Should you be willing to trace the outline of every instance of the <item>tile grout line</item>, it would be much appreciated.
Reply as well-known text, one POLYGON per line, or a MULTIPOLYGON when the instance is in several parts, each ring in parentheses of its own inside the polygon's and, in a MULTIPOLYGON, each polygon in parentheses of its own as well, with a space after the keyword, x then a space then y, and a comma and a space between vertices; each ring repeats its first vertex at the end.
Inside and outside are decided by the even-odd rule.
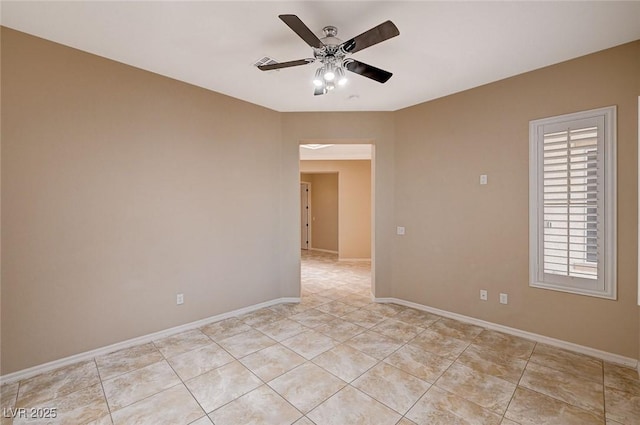
MULTIPOLYGON (((149 364, 115 376, 111 378, 107 379, 107 381, 121 377, 129 373, 135 372, 145 368, 159 363, 164 362, 171 368, 173 372, 180 381, 181 382, 176 384, 160 390, 154 393, 141 398, 133 402, 114 410, 114 412, 130 407, 137 403, 155 396, 163 392, 181 385, 185 386, 180 377, 175 371, 164 355, 155 344, 155 341, 151 341, 151 343, 162 356, 162 360, 149 364)), ((98 372, 103 390, 104 392, 104 385, 102 384, 102 380, 99 373, 99 368, 98 372)), ((110 411, 111 416, 112 415, 111 408, 109 405, 107 398, 107 405, 110 411)), ((105 400, 106 398, 106 391, 105 393, 105 400)), ((113 422, 113 415, 112 417, 112 424, 113 422)), ((96 368, 97 366, 97 360, 96 362, 96 368)))
MULTIPOLYGON (((259 388, 263 385, 268 385, 268 384, 242 363, 241 359, 255 353, 255 352, 246 355, 241 357, 237 357, 228 351, 225 347, 213 340, 213 338, 201 331, 202 333, 221 349, 234 359, 234 360, 211 370, 218 369, 233 362, 237 362, 247 369, 250 373, 256 377, 262 384, 257 387, 250 390, 214 409, 210 412, 207 412, 186 384, 175 370, 174 371, 183 384, 184 386, 200 407, 205 413, 205 415, 213 424, 213 420, 208 416, 213 412, 220 409, 236 400, 245 395, 259 388)), ((268 336, 257 329, 253 326, 248 324, 241 319, 237 318, 243 323, 248 326, 252 329, 257 331, 268 337, 268 336)), ((208 371, 201 374, 189 379, 189 380, 194 379, 204 374, 210 372, 208 371)), ((241 332, 230 336, 228 338, 245 333, 241 332)), ((265 349, 278 344, 277 340, 276 343, 268 347, 265 347, 265 349)), ((174 368, 166 359, 172 369, 174 368)))
MULTIPOLYGON (((52 402, 58 399, 67 397, 74 394, 87 389, 93 386, 97 385, 97 383, 92 384, 88 384, 84 386, 77 388, 72 391, 63 394, 58 396, 57 393, 53 398, 49 398, 42 400, 36 402, 36 406, 30 406, 33 407, 37 407, 37 404, 46 403, 52 402)), ((105 402, 109 411, 109 415, 110 417, 110 412, 108 403, 106 399, 106 395, 103 388, 101 379, 95 358, 79 362, 63 367, 64 368, 76 365, 82 363, 93 363, 96 368, 96 372, 98 377, 98 381, 103 389, 103 394, 105 398, 105 402)), ((22 390, 23 382, 28 380, 40 375, 36 375, 36 376, 17 381, 18 387, 15 398, 15 406, 17 407, 18 402, 21 388, 22 390)), ((29 408, 29 406, 25 406, 25 408, 29 408)))
MULTIPOLYGON (((435 384, 436 379, 433 383, 431 383, 423 379, 416 376, 412 373, 405 371, 401 369, 396 368, 408 374, 429 384, 429 388, 422 394, 416 400, 407 410, 404 414, 401 414, 401 419, 398 423, 402 421, 403 417, 410 421, 413 422, 408 418, 406 416, 416 405, 435 384)), ((407 341, 399 348, 388 356, 384 358, 386 359, 396 353, 403 348, 410 345, 408 344, 423 333, 430 327, 441 319, 437 319, 415 335, 407 341)), ((409 324, 412 326, 416 326, 420 328, 420 326, 409 324)), ((438 355, 434 353, 430 353, 436 356, 438 355)), ((393 364, 389 366, 395 367, 393 364)), ((384 360, 380 361, 384 363, 384 360)), ((406 323, 401 321, 400 321, 402 323, 406 323)))
MULTIPOLYGON (((267 381, 266 385, 277 394, 293 407, 299 412, 301 413, 302 417, 306 417, 306 415, 312 411, 320 405, 336 394, 344 388, 344 386, 320 402, 306 413, 302 412, 300 409, 295 406, 282 394, 275 388, 273 388, 267 381)), ((307 363, 312 363, 310 364, 316 365, 312 361, 305 358, 305 362, 302 363, 274 378, 268 382, 271 382, 286 374, 303 366, 307 363)), ((300 420, 299 417, 296 422, 300 420)), ((315 365, 319 368, 320 366, 315 365)))
MULTIPOLYGON (((568 374, 574 377, 593 383, 601 384, 600 383, 580 375, 580 374, 573 371, 568 371, 553 367, 548 366, 544 364, 539 363, 532 359, 538 345, 546 345, 542 343, 536 343, 536 344, 527 364, 527 368, 530 363, 535 364, 558 372, 568 374)), ((602 364, 602 391, 603 395, 602 400, 602 405, 603 419, 606 423, 605 391, 604 378, 604 361, 596 358, 578 353, 571 352, 570 350, 566 350, 559 348, 551 347, 560 351, 565 351, 571 354, 577 354, 582 357, 585 357, 591 360, 594 360, 602 364)), ((550 395, 528 387, 523 386, 521 387, 534 392, 543 396, 551 398, 565 404, 591 414, 595 413, 584 407, 573 404, 554 395, 550 395)))
MULTIPOLYGON (((266 386, 275 393, 281 398, 289 405, 292 407, 302 415, 300 418, 296 419, 296 422, 300 420, 302 417, 306 417, 305 413, 304 413, 299 409, 295 406, 274 388, 268 384, 283 375, 302 366, 306 363, 311 361, 302 356, 298 353, 292 350, 288 347, 282 344, 281 341, 278 341, 272 338, 277 343, 270 346, 254 352, 242 357, 243 358, 247 357, 252 354, 254 354, 265 349, 272 347, 276 345, 280 345, 286 349, 290 350, 305 359, 305 361, 299 365, 273 378, 267 382, 255 374, 251 369, 247 367, 243 364, 244 368, 245 367, 255 376, 266 386)), ((247 325, 250 327, 259 331, 258 329, 251 325, 247 325)), ((303 326, 307 327, 302 323, 295 321, 303 326)), ((297 334, 290 337, 292 338, 300 334, 297 334)), ((241 363, 240 359, 236 359, 241 363)), ((233 400, 233 401, 237 400, 239 397, 233 400)), ((256 390, 256 388, 249 392, 256 390)), ((288 319, 291 316, 287 316, 288 319)), ((306 330, 302 332, 300 333, 306 332, 306 330)), ((270 336, 264 334, 268 337, 270 336)))
MULTIPOLYGON (((182 378, 177 372, 171 364, 166 356, 159 349, 156 345, 154 340, 152 343, 160 353, 163 357, 163 358, 172 370, 174 374, 178 377, 182 386, 184 387, 200 408, 204 413, 204 417, 208 418, 208 414, 189 388, 188 387, 182 378)), ((202 332, 204 335, 215 343, 210 337, 202 332)), ((196 419, 199 420, 203 417, 196 419)), ((179 383, 175 386, 180 385, 179 383)), ((174 386, 169 388, 174 388, 174 386)), ((158 394, 160 393, 155 393, 158 394)))
POLYGON ((93 360, 94 364, 95 364, 103 395, 105 404, 106 404, 109 416, 112 424, 114 423, 113 418, 111 412, 111 408, 109 404, 106 396, 106 392, 104 388, 104 385, 102 377, 97 362, 96 358, 94 356, 93 360))
MULTIPOLYGON (((477 403, 468 399, 465 397, 454 393, 444 388, 438 387, 437 383, 442 377, 458 360, 462 354, 466 351, 483 331, 487 330, 487 328, 481 328, 483 329, 480 333, 470 340, 468 344, 463 351, 458 354, 452 362, 440 375, 434 382, 433 385, 440 390, 461 398, 462 399, 492 413, 497 414, 496 412, 477 403)), ((504 418, 504 414, 498 416, 501 416, 501 422, 504 418)))
POLYGON ((526 360, 526 363, 520 374, 520 376, 517 383, 516 382, 516 387, 510 399, 504 414, 503 417, 503 421, 505 418, 510 420, 512 419, 506 417, 506 413, 508 412, 509 408, 515 397, 515 395, 517 391, 520 386, 520 383, 526 371, 528 365, 533 354, 538 343, 534 341, 531 341, 535 344, 534 345, 529 355, 526 360))

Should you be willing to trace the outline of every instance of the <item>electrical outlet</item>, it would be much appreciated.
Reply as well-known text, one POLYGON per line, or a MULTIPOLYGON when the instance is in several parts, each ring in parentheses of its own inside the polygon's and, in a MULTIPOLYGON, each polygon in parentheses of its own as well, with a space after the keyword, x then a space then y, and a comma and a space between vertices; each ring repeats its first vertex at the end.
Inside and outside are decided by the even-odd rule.
POLYGON ((480 299, 484 301, 487 301, 488 299, 488 295, 487 290, 480 290, 480 299))
POLYGON ((176 304, 179 305, 183 304, 184 302, 184 295, 182 293, 178 293, 176 299, 176 304))
POLYGON ((397 229, 397 235, 405 235, 405 227, 398 226, 397 229))
POLYGON ((488 182, 488 176, 486 174, 482 174, 481 176, 480 174, 480 184, 482 185, 486 185, 488 182))
POLYGON ((499 298, 501 304, 508 304, 508 294, 504 293, 500 293, 499 298))

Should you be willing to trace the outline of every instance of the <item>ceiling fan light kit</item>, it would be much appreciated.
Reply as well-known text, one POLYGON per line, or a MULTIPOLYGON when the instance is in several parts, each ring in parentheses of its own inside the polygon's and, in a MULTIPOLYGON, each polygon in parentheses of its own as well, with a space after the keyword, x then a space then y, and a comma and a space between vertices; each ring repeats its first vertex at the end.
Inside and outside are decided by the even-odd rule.
POLYGON ((313 49, 314 58, 310 58, 272 64, 258 65, 259 70, 265 71, 303 65, 318 61, 323 65, 315 71, 313 82, 315 87, 314 95, 322 95, 334 90, 336 85, 343 86, 348 82, 344 69, 384 84, 393 75, 391 73, 348 57, 351 54, 399 35, 399 30, 391 21, 387 21, 345 42, 337 38, 337 28, 333 26, 327 26, 323 28, 324 36, 321 40, 295 15, 279 15, 280 19, 288 26, 313 49))

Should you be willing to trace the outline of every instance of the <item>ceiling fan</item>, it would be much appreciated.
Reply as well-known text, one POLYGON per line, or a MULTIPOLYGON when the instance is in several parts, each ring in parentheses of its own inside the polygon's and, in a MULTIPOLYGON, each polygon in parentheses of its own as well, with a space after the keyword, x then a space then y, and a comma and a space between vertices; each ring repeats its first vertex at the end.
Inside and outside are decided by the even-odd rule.
POLYGON ((399 35, 399 29, 389 20, 359 35, 344 42, 337 37, 337 28, 333 26, 323 27, 324 37, 320 39, 295 15, 287 14, 278 17, 312 48, 314 57, 286 62, 261 65, 257 66, 260 70, 265 71, 304 65, 318 61, 323 64, 316 72, 313 80, 315 87, 314 95, 322 95, 334 90, 336 83, 343 86, 347 81, 344 69, 384 84, 391 77, 392 73, 350 58, 349 55, 399 35))

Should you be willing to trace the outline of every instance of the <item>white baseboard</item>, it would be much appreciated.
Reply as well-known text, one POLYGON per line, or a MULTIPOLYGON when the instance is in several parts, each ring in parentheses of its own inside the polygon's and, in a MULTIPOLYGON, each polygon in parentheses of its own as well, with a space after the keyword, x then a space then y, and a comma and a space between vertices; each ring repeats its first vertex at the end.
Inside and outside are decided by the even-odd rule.
MULTIPOLYGON (((120 342, 60 359, 8 374, 0 377, 0 384, 11 383, 44 373, 78 362, 87 360, 122 349, 146 343, 232 317, 237 316, 267 307, 283 303, 295 303, 300 302, 300 298, 290 297, 276 299, 231 311, 167 329, 120 342)), ((640 364, 638 360, 569 342, 522 330, 427 306, 395 298, 376 298, 371 294, 373 301, 380 303, 394 303, 472 324, 539 342, 553 346, 584 354, 614 363, 636 368, 640 375, 640 364)))
POLYGON ((314 251, 329 253, 338 255, 338 251, 329 250, 325 249, 315 248, 309 248, 309 250, 314 251))
POLYGON ((300 298, 291 297, 287 298, 280 298, 264 302, 217 315, 149 334, 127 340, 74 355, 25 369, 5 375, 0 376, 0 384, 10 383, 28 378, 39 374, 44 373, 75 363, 82 361, 90 360, 96 357, 122 349, 146 343, 189 330, 198 328, 208 324, 232 317, 237 316, 267 307, 283 303, 300 303, 300 298))
POLYGON ((371 258, 339 258, 338 261, 341 262, 371 262, 371 258))
POLYGON ((479 326, 489 329, 520 337, 553 346, 598 358, 613 363, 635 368, 640 372, 640 364, 638 360, 612 353, 581 345, 514 328, 447 311, 400 299, 394 298, 374 298, 374 301, 380 303, 393 303, 413 308, 479 326))

